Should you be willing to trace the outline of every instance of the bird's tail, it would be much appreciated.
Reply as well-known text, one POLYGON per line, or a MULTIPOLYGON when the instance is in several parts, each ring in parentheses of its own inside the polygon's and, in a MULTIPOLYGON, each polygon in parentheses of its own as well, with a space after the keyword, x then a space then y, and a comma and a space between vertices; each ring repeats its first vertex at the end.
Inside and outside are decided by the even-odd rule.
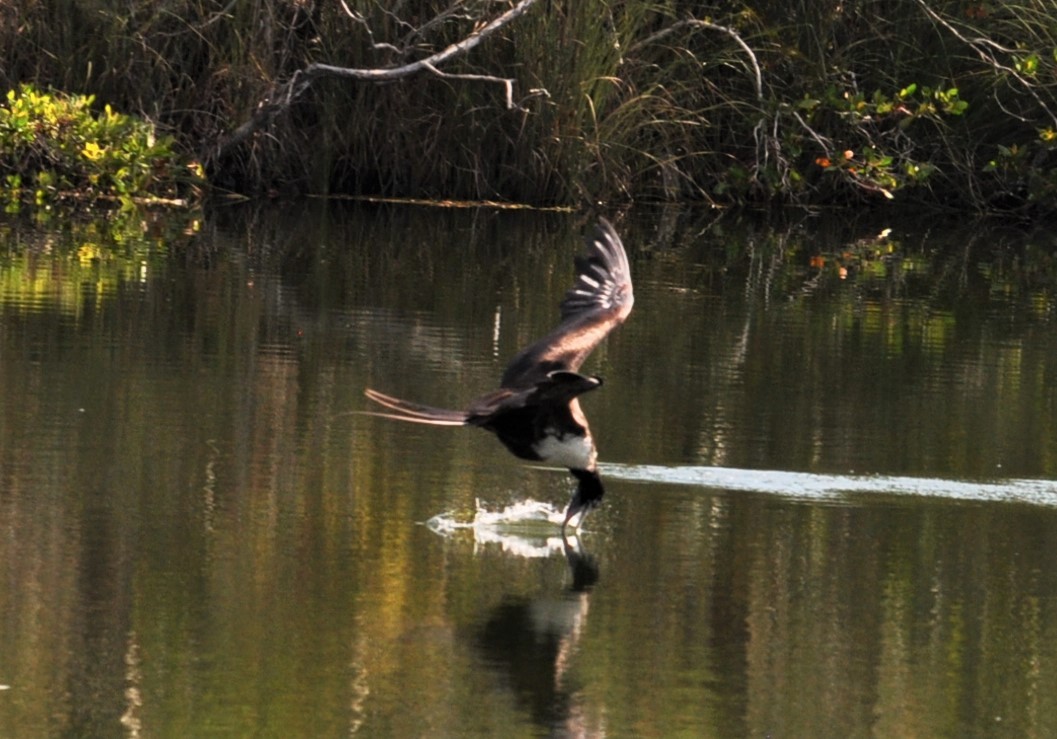
POLYGON ((410 422, 442 426, 461 426, 466 424, 468 415, 465 411, 443 409, 420 404, 386 395, 369 388, 364 391, 367 398, 393 411, 392 413, 369 411, 362 411, 363 414, 410 422))

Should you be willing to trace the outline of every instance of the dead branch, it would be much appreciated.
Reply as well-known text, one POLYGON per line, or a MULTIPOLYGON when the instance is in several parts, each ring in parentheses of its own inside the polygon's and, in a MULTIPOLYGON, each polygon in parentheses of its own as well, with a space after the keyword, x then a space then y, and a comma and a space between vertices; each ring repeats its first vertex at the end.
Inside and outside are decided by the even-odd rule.
MULTIPOLYGON (((427 57, 400 66, 376 68, 352 68, 319 63, 312 63, 292 75, 289 80, 279 85, 258 108, 252 117, 218 144, 214 159, 221 158, 256 132, 267 126, 275 117, 285 111, 304 94, 317 79, 330 77, 377 83, 395 81, 425 71, 444 78, 488 82, 504 85, 507 110, 522 109, 513 100, 513 79, 481 74, 458 74, 441 72, 440 66, 470 51, 496 32, 528 11, 539 0, 520 0, 515 5, 463 39, 427 57)), ((375 43, 371 34, 372 48, 389 48, 388 44, 375 43)), ((355 22, 365 23, 365 19, 349 12, 355 22)))

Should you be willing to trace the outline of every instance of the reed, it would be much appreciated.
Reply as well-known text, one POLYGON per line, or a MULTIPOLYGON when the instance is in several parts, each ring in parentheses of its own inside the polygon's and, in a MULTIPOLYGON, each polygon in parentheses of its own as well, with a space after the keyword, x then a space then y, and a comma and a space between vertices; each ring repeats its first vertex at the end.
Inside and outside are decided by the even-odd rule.
POLYGON ((326 78, 242 145, 218 155, 220 143, 293 75, 314 61, 359 68, 384 67, 423 56, 466 37, 479 21, 509 8, 508 3, 425 0, 393 5, 372 0, 348 0, 345 4, 306 0, 223 2, 216 0, 12 0, 0 7, 0 85, 12 88, 23 82, 94 97, 99 105, 145 116, 175 137, 183 151, 204 161, 215 187, 243 192, 337 193, 558 203, 604 200, 702 200, 715 202, 884 203, 889 199, 979 210, 1005 210, 1028 214, 1052 208, 1057 192, 1053 150, 1057 143, 1057 34, 1048 0, 1017 0, 1007 3, 940 3, 935 0, 878 0, 862 3, 763 0, 699 3, 671 0, 548 0, 443 69, 447 72, 512 77, 518 109, 506 109, 499 85, 420 74, 386 85, 326 78))

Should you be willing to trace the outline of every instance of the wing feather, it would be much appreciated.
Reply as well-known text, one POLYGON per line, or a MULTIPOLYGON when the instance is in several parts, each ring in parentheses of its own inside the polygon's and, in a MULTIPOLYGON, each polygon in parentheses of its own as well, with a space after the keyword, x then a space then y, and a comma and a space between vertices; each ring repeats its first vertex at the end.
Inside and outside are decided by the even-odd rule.
POLYGON ((625 321, 633 308, 634 298, 629 262, 622 241, 610 222, 600 217, 598 224, 586 239, 585 253, 575 258, 576 272, 573 286, 565 295, 560 305, 561 322, 554 330, 516 355, 507 368, 501 380, 502 387, 514 388, 530 386, 542 381, 548 373, 556 370, 577 371, 591 351, 616 327, 625 321))
POLYGON ((574 286, 567 293, 560 306, 562 321, 592 311, 615 311, 612 318, 617 320, 612 326, 619 325, 629 314, 634 301, 629 263, 621 239, 610 222, 601 217, 593 232, 586 240, 586 254, 576 257, 576 275, 574 286))

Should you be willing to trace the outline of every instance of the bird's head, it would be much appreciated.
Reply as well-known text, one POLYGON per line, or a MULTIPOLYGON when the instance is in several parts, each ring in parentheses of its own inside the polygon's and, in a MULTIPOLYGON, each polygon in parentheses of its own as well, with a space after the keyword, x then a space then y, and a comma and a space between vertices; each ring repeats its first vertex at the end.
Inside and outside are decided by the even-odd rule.
POLYGON ((577 529, 582 524, 586 514, 600 502, 605 492, 599 476, 595 470, 579 469, 570 469, 571 474, 578 480, 577 488, 570 502, 562 525, 563 529, 577 514, 581 514, 576 526, 577 529))
POLYGON ((546 380, 538 385, 538 393, 541 400, 566 402, 582 394, 600 387, 603 383, 602 379, 596 376, 587 376, 567 370, 556 370, 548 373, 546 380))

